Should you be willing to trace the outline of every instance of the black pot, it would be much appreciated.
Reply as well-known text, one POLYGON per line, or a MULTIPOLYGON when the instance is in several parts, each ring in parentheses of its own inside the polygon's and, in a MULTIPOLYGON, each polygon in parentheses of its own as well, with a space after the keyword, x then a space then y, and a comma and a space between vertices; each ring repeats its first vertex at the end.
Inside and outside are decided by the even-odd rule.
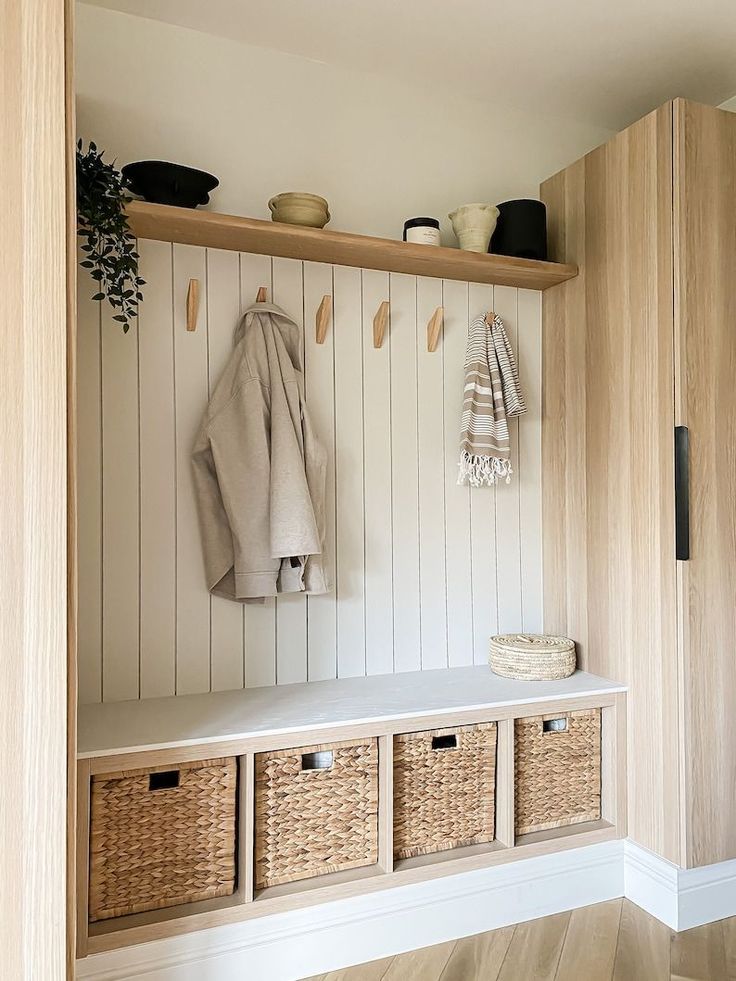
POLYGON ((209 203, 209 192, 219 185, 219 180, 211 174, 190 167, 163 161, 139 161, 122 166, 122 173, 128 179, 132 191, 152 203, 192 208, 209 203))
POLYGON ((495 230, 489 246, 489 253, 541 260, 547 260, 546 208, 543 202, 530 199, 521 199, 504 202, 498 205, 499 214, 495 230))

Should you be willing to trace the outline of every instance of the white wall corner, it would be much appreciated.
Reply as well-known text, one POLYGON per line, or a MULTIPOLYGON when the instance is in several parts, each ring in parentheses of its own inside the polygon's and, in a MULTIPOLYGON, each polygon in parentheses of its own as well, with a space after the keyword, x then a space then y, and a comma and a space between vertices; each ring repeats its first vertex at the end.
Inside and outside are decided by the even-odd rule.
POLYGON ((259 981, 293 981, 344 967, 623 896, 624 883, 623 841, 610 841, 374 893, 91 956, 77 962, 77 981, 121 981, 143 977, 148 981, 203 981, 206 977, 224 981, 242 981, 243 976, 259 981))

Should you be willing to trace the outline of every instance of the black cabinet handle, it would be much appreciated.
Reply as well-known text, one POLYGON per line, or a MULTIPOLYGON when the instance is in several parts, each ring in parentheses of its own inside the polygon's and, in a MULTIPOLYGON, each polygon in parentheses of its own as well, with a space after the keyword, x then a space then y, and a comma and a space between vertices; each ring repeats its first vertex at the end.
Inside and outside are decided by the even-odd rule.
POLYGON ((676 560, 690 560, 690 526, 689 503, 689 436, 688 427, 678 425, 675 429, 675 506, 676 538, 676 560))

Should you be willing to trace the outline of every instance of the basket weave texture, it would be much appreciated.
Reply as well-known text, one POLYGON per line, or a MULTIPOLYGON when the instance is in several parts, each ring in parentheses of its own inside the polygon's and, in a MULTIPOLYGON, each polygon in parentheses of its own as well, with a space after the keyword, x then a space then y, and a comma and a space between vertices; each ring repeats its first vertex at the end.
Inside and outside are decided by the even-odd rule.
POLYGON ((255 883, 257 889, 338 871, 373 865, 378 861, 378 757, 377 740, 373 738, 355 742, 340 742, 267 753, 257 754, 255 765, 255 883), (332 753, 332 765, 323 769, 303 769, 303 754, 332 753))
POLYGON ((515 721, 515 831, 519 835, 601 819, 601 717, 600 708, 566 713, 555 716, 542 716, 520 719, 515 721), (561 719, 566 721, 565 731, 545 731, 544 723, 561 719))
POLYGON ((564 637, 523 634, 511 634, 492 637, 490 641, 489 664, 496 675, 521 680, 560 680, 570 676, 576 669, 576 658, 574 642, 564 637))
POLYGON ((394 859, 400 859, 493 840, 495 827, 495 778, 497 727, 495 723, 482 724, 398 735, 394 737, 394 823, 393 827, 394 859), (440 748, 445 743, 454 736, 455 748, 440 748), (438 748, 433 748, 433 740, 440 743, 438 748))
POLYGON ((178 766, 179 786, 149 790, 149 775, 174 770, 165 766, 93 776, 91 785, 89 919, 95 921, 233 894, 235 886, 235 843, 237 766, 234 758, 183 763, 178 766))

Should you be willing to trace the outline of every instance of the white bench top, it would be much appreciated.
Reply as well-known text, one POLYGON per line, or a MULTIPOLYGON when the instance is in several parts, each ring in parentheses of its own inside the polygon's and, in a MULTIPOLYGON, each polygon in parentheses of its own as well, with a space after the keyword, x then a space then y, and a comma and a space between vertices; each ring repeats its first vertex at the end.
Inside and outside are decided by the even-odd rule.
POLYGON ((78 758, 100 757, 263 736, 281 735, 315 729, 453 713, 463 710, 490 709, 627 691, 624 685, 581 671, 562 681, 518 681, 498 677, 486 666, 472 666, 221 692, 80 706, 78 729, 78 758))

